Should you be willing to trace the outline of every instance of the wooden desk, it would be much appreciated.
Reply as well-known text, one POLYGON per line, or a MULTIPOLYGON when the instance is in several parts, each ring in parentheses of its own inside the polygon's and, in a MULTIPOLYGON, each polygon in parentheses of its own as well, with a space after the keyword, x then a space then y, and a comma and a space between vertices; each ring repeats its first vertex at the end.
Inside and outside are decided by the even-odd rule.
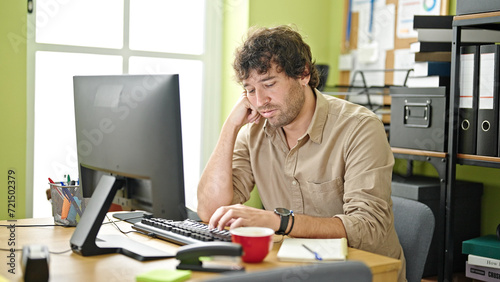
MULTIPOLYGON (((120 254, 114 254, 85 257, 75 254, 70 251, 69 241, 75 228, 54 226, 46 227, 22 227, 22 225, 47 224, 53 224, 53 218, 23 219, 15 221, 0 221, 0 249, 11 249, 9 242, 15 242, 15 249, 22 249, 23 245, 36 244, 46 244, 51 252, 59 252, 68 251, 61 254, 50 254, 50 281, 104 281, 108 282, 119 281, 135 281, 135 275, 154 269, 175 269, 178 263, 177 259, 167 259, 145 262, 141 262, 120 254), (2 225, 14 224, 16 228, 9 228, 2 225)), ((362 261, 368 265, 372 271, 374 277, 373 281, 397 281, 397 273, 402 264, 399 260, 355 249, 349 248, 348 259, 362 261)), ((0 274, 9 281, 22 281, 21 251, 15 252, 15 260, 13 266, 15 274, 9 273, 10 252, 1 251, 0 260, 0 274)), ((280 244, 275 243, 272 251, 262 263, 254 264, 244 263, 247 272, 279 267, 298 265, 301 263, 279 262, 276 257, 280 244)), ((130 233, 126 235, 143 243, 174 253, 179 246, 157 239, 153 239, 137 233, 130 233)), ((192 281, 200 281, 218 274, 202 272, 192 272, 192 281)), ((100 234, 120 234, 112 224, 105 224, 101 227, 100 234)), ((123 231, 132 230, 129 223, 122 222, 117 223, 123 231)))

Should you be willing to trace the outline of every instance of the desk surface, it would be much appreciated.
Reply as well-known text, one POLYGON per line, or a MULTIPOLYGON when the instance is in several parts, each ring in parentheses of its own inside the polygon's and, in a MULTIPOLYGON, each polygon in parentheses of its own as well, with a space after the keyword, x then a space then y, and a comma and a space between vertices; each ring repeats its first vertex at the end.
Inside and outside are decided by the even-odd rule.
MULTIPOLYGON (((75 228, 57 226, 39 227, 22 227, 22 225, 53 224, 53 218, 39 218, 37 219, 24 219, 13 221, 0 221, 0 249, 10 249, 14 241, 16 249, 22 249, 23 245, 36 244, 46 244, 51 252, 64 252, 63 254, 50 254, 50 281, 135 281, 135 275, 154 269, 175 269, 178 263, 177 259, 166 259, 144 262, 138 261, 120 254, 114 254, 85 257, 75 254, 70 251, 69 241, 75 228), (10 228, 3 226, 15 224, 15 228, 10 228)), ((355 249, 349 248, 348 260, 357 260, 362 261, 370 267, 374 277, 373 281, 397 281, 397 272, 401 265, 399 260, 355 249)), ((2 251, 0 262, 0 275, 10 281, 22 281, 21 251, 15 252, 15 260, 9 259, 10 252, 2 251), (13 267, 15 274, 9 272, 13 267)), ((302 263, 279 262, 276 255, 280 247, 280 243, 275 243, 272 251, 262 263, 252 264, 243 263, 248 272, 280 267, 288 267, 302 263)), ((137 233, 130 233, 125 236, 157 248, 174 253, 179 246, 158 239, 154 239, 137 233)), ((192 281, 200 281, 218 274, 199 272, 192 272, 192 281)), ((112 224, 106 224, 101 227, 100 234, 120 234, 112 224)), ((120 228, 125 231, 132 230, 129 223, 119 222, 120 228)))

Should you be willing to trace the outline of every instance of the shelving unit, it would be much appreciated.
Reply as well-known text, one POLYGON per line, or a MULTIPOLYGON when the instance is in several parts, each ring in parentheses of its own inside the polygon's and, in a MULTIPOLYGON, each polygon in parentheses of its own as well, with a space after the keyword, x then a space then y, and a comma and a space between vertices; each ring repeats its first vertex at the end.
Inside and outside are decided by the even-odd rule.
POLYGON ((500 166, 500 158, 496 157, 481 156, 473 155, 461 154, 457 154, 457 163, 463 165, 483 166, 484 167, 499 168, 500 166))
POLYGON ((461 42, 461 33, 462 29, 472 28, 481 29, 491 29, 500 30, 500 12, 485 13, 455 16, 453 23, 452 57, 451 68, 450 102, 449 117, 448 148, 448 164, 446 176, 447 180, 445 199, 445 203, 446 219, 445 224, 444 261, 443 270, 439 277, 439 281, 452 281, 453 271, 453 241, 454 216, 453 211, 454 204, 453 197, 456 174, 456 165, 460 164, 498 168, 500 168, 500 158, 471 155, 458 154, 458 145, 459 119, 458 115, 459 105, 460 52, 461 42))
POLYGON ((453 281, 454 243, 454 215, 453 213, 455 204, 453 195, 454 191, 456 176, 456 168, 457 164, 495 168, 500 168, 500 157, 491 157, 475 155, 458 154, 459 113, 459 90, 461 33, 462 29, 474 28, 477 29, 491 29, 500 30, 500 11, 484 13, 455 16, 453 23, 452 58, 451 67, 451 77, 449 107, 449 113, 448 140, 446 152, 435 152, 410 149, 392 148, 395 158, 423 161, 428 162, 433 165, 438 173, 441 183, 439 215, 437 219, 436 232, 441 235, 438 242, 439 252, 438 262, 440 266, 438 269, 438 281, 453 281))
MULTIPOLYGON (((447 246, 446 243, 447 243, 445 235, 447 234, 446 229, 447 224, 450 219, 448 216, 447 209, 446 194, 449 187, 448 174, 448 152, 443 152, 429 151, 413 149, 399 148, 391 147, 395 158, 428 162, 435 168, 438 174, 440 182, 440 196, 438 218, 436 218, 435 233, 440 235, 437 238, 437 242, 439 250, 438 262, 441 265, 446 265, 445 251, 447 246)), ((444 267, 438 267, 438 273, 439 281, 443 281, 444 273, 444 267)))

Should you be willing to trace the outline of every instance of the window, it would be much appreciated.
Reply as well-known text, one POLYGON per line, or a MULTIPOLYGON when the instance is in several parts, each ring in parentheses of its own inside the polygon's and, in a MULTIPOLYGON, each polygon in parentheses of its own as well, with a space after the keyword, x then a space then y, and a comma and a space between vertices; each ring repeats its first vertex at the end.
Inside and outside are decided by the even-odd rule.
POLYGON ((33 131, 33 217, 51 216, 51 204, 46 201, 44 192, 48 185, 48 176, 56 180, 68 174, 75 178, 78 174, 74 117, 72 76, 78 75, 179 73, 180 77, 186 203, 190 208, 196 208, 196 187, 205 162, 203 148, 210 148, 217 141, 204 132, 218 131, 218 111, 203 101, 210 101, 211 105, 219 103, 219 86, 216 78, 220 72, 220 34, 221 22, 218 1, 192 0, 175 1, 167 0, 38 0, 33 14, 28 16, 28 65, 29 73, 28 100, 33 104, 34 116, 29 126, 33 131))

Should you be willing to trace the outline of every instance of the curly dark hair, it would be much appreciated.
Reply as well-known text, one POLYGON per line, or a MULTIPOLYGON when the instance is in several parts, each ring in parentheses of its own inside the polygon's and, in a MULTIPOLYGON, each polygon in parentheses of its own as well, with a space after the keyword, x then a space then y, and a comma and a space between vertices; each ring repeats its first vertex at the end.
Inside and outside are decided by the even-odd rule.
POLYGON ((264 74, 270 69, 272 63, 277 63, 277 72, 285 71, 286 75, 296 79, 304 76, 310 74, 310 79, 309 84, 312 88, 316 88, 319 83, 319 74, 312 59, 312 54, 309 45, 304 42, 302 36, 296 31, 287 25, 283 25, 272 28, 254 28, 249 31, 248 37, 241 47, 236 50, 233 66, 236 74, 236 78, 240 84, 243 80, 248 78, 251 71, 256 70, 258 74, 264 74))

